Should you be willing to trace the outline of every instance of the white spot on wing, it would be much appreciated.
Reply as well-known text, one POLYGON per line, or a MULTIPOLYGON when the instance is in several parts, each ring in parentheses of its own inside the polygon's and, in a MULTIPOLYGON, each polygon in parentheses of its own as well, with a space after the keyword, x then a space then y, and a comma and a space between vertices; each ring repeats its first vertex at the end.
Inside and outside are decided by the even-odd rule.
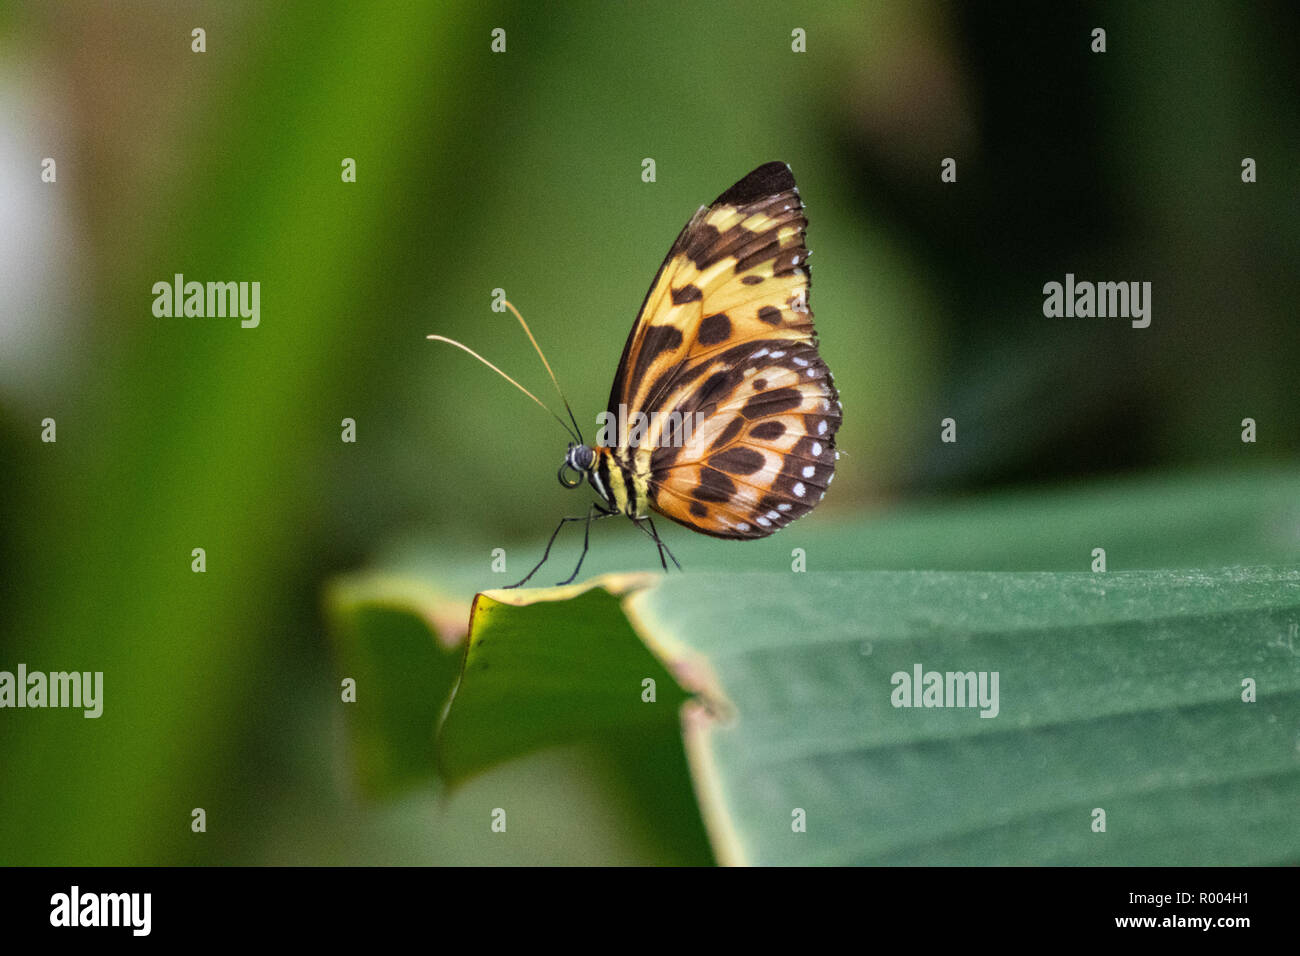
POLYGON ((806 489, 802 482, 796 482, 792 490, 795 496, 800 498, 804 497, 806 489))
POLYGON ((815 474, 815 467, 810 465, 803 468, 802 471, 802 476, 805 478, 812 478, 815 474))

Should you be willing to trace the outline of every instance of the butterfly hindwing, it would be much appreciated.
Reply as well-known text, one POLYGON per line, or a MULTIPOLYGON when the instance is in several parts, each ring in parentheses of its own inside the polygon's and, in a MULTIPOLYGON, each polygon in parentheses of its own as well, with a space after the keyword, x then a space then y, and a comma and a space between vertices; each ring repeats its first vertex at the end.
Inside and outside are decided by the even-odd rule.
POLYGON ((812 343, 768 343, 722 359, 733 363, 729 371, 721 372, 721 364, 708 363, 705 381, 720 375, 712 389, 698 388, 699 407, 689 398, 685 407, 703 412, 703 422, 680 448, 667 443, 651 452, 650 501, 655 508, 669 517, 714 536, 742 538, 762 537, 779 529, 815 507, 833 477, 835 464, 834 436, 839 426, 841 413, 829 372, 812 343))
POLYGON ((792 173, 783 162, 762 165, 694 215, 677 238, 648 293, 627 344, 611 394, 610 412, 659 414, 636 448, 623 450, 639 472, 648 474, 649 504, 667 517, 703 533, 730 538, 762 538, 812 509, 834 475, 834 437, 842 414, 830 374, 818 352, 808 301, 810 279, 804 235, 807 223, 792 173), (689 433, 672 430, 687 416, 695 427, 689 433))

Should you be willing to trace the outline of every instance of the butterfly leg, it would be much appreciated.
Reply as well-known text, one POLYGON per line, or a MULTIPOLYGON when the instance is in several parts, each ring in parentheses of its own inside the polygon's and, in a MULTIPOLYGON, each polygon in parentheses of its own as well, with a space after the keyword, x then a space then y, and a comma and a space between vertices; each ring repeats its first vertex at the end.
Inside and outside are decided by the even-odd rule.
POLYGON ((565 524, 573 521, 590 520, 590 510, 587 517, 566 517, 562 518, 550 537, 540 561, 524 578, 514 584, 506 586, 506 590, 520 587, 528 581, 547 561, 552 546, 559 532, 565 524))
POLYGON ((662 543, 655 534, 650 531, 641 521, 649 519, 643 519, 634 522, 638 528, 648 535, 656 544, 661 565, 664 571, 667 572, 667 565, 664 556, 664 549, 662 543))
POLYGON ((660 538, 651 518, 647 517, 655 541, 668 556, 679 571, 682 569, 680 564, 666 544, 660 538))
MULTIPOLYGON (((549 539, 542 558, 538 563, 522 580, 506 587, 505 589, 512 589, 520 587, 528 581, 547 561, 552 546, 559 532, 567 522, 586 521, 588 530, 595 510, 594 518, 610 517, 618 512, 607 511, 593 502, 586 516, 573 516, 562 518, 549 539)), ((584 537, 584 543, 583 558, 587 550, 587 539, 584 537)), ((574 574, 570 581, 578 574, 576 568, 574 574)), ((579 569, 582 562, 580 558, 579 569)))
POLYGON ((681 571, 681 565, 658 535, 651 518, 648 516, 643 519, 636 521, 636 525, 655 542, 659 552, 659 556, 663 570, 668 571, 667 564, 664 557, 665 553, 673 562, 676 567, 681 571), (648 529, 645 524, 649 525, 648 529))
POLYGON ((563 581, 557 583, 557 587, 569 584, 577 577, 589 548, 589 534, 592 521, 616 515, 620 512, 604 509, 596 503, 592 503, 587 514, 584 535, 583 549, 576 567, 571 575, 563 581))

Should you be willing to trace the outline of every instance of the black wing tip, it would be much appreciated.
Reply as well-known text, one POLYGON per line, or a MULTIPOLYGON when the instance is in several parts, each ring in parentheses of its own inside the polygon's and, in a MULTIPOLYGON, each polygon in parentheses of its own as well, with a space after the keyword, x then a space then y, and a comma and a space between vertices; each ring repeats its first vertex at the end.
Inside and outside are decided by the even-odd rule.
POLYGON ((777 194, 795 189, 795 179, 788 164, 778 161, 773 161, 759 166, 723 193, 714 201, 714 205, 723 204, 745 205, 777 194))

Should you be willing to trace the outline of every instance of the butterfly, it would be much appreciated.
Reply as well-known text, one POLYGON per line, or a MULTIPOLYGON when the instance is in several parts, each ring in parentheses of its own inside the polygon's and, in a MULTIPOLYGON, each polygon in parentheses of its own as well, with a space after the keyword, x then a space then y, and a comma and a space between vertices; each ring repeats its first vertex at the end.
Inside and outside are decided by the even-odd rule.
MULTIPOLYGON (((760 165, 691 217, 673 244, 650 286, 623 350, 595 445, 587 444, 561 391, 572 427, 551 412, 573 436, 557 476, 567 489, 588 483, 599 497, 583 515, 562 518, 537 565, 512 588, 526 584, 546 562, 560 530, 568 523, 585 522, 583 552, 566 585, 576 579, 588 550, 591 522, 623 514, 655 542, 664 571, 669 557, 680 568, 654 526, 652 511, 699 533, 725 539, 750 540, 766 537, 814 509, 834 477, 841 406, 830 372, 820 355, 809 306, 810 277, 804 208, 791 169, 783 162, 760 165)), ((464 344, 436 335, 429 338, 450 343, 472 354, 545 408, 535 396, 464 344)), ((558 391, 558 382, 521 314, 506 302, 525 329, 558 391)))

